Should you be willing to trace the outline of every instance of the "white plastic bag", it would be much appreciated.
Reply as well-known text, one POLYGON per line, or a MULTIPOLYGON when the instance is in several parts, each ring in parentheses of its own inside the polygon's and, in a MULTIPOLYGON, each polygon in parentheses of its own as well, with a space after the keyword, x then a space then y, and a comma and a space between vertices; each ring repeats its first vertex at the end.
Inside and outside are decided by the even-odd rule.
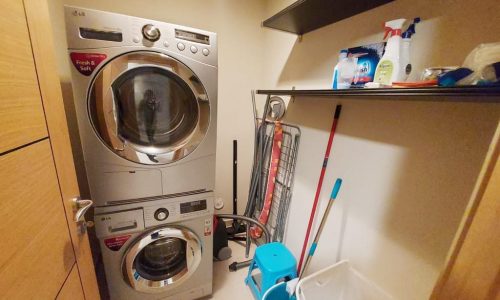
POLYGON ((498 43, 481 44, 471 51, 464 61, 463 66, 470 69, 474 71, 473 73, 459 81, 458 82, 459 85, 467 85, 476 84, 480 81, 494 81, 498 80, 494 71, 491 65, 495 63, 500 62, 500 42, 496 42, 498 43))

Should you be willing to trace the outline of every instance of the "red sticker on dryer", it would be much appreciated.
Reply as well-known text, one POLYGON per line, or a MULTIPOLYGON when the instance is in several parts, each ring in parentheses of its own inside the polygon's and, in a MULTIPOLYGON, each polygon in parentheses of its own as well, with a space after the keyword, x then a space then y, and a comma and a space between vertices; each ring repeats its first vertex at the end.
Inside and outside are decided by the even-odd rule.
POLYGON ((69 54, 74 65, 79 72, 85 76, 89 76, 102 61, 106 59, 107 56, 105 54, 93 53, 81 53, 73 52, 69 54))
POLYGON ((125 235, 127 236, 122 236, 110 238, 105 239, 104 242, 105 244, 109 249, 113 251, 117 251, 121 249, 121 248, 127 241, 131 236, 132 235, 125 235))

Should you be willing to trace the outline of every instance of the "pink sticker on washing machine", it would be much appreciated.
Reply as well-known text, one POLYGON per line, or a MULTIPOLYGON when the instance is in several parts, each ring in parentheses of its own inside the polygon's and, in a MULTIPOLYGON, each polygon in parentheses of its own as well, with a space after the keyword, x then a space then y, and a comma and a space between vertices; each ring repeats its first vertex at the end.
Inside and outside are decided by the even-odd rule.
POLYGON ((131 236, 132 235, 127 235, 123 236, 116 237, 110 238, 108 238, 104 240, 105 245, 111 250, 113 251, 117 251, 121 249, 121 248, 128 240, 131 236))
POLYGON ((106 59, 107 56, 105 54, 95 53, 81 53, 73 52, 69 54, 73 64, 80 73, 88 77, 102 61, 106 59))

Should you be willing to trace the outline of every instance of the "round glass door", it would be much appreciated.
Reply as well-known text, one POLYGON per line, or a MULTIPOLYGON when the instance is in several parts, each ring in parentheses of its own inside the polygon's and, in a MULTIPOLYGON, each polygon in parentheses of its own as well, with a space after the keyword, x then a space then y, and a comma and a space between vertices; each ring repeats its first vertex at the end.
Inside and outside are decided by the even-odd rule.
POLYGON ((185 272, 187 264, 186 257, 186 241, 176 238, 166 238, 164 239, 155 241, 144 248, 135 259, 134 266, 139 275, 149 280, 158 281, 165 280, 173 277, 185 272))
POLYGON ((124 257, 123 265, 123 272, 125 280, 131 287, 138 291, 151 293, 160 292, 173 288, 191 276, 198 266, 201 260, 201 243, 197 236, 192 232, 182 228, 165 228, 155 230, 146 234, 135 243, 128 250, 124 257))
POLYGON ((140 51, 125 54, 114 59, 105 65, 97 74, 91 86, 89 94, 89 116, 95 131, 101 140, 115 153, 131 161, 144 164, 164 164, 177 161, 193 152, 202 140, 208 128, 210 108, 207 94, 202 84, 193 72, 183 64, 171 57, 160 53, 140 51))

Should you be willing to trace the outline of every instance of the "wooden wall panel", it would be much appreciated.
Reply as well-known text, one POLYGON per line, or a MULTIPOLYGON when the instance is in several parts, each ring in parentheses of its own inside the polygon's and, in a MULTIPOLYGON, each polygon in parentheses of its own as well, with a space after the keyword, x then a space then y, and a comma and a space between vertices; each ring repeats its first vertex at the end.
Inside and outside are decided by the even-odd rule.
POLYGON ((73 249, 63 206, 49 141, 48 139, 0 156, 0 219, 2 223, 0 227, 0 292, 0 297, 6 299, 54 299, 63 284, 75 262, 73 249))
POLYGON ((0 50, 0 153, 34 141, 47 136, 47 131, 37 78, 24 9, 23 2, 19 0, 13 1, 2 1, 2 9, 0 9, 0 35, 2 39, 0 50))
POLYGON ((64 284, 56 299, 59 300, 85 300, 82 287, 80 278, 76 264, 75 264, 64 284))
POLYGON ((436 300, 462 300, 474 299, 481 300, 500 299, 500 195, 500 122, 499 124, 488 153, 469 204, 446 266, 434 289, 431 299, 436 300))
POLYGON ((77 261, 78 268, 86 299, 99 299, 99 294, 89 242, 87 234, 81 235, 78 231, 76 225, 73 221, 73 210, 70 199, 80 194, 74 164, 67 123, 61 90, 60 79, 56 71, 57 67, 53 42, 49 11, 47 5, 47 0, 24 0, 29 29, 33 49, 40 88, 53 152, 54 160, 59 178, 60 187, 64 204, 66 209, 67 218, 70 222, 69 226, 77 261))
POLYGON ((50 24, 50 17, 47 5, 47 0, 25 0, 24 3, 30 31, 31 43, 34 51, 35 61, 45 114, 54 156, 54 160, 59 178, 59 182, 66 211, 70 224, 69 228, 75 251, 80 277, 82 282, 86 299, 99 299, 99 294, 88 236, 79 234, 76 225, 73 221, 73 210, 70 199, 80 194, 75 170, 66 117, 59 79, 56 71, 57 67, 50 24))

